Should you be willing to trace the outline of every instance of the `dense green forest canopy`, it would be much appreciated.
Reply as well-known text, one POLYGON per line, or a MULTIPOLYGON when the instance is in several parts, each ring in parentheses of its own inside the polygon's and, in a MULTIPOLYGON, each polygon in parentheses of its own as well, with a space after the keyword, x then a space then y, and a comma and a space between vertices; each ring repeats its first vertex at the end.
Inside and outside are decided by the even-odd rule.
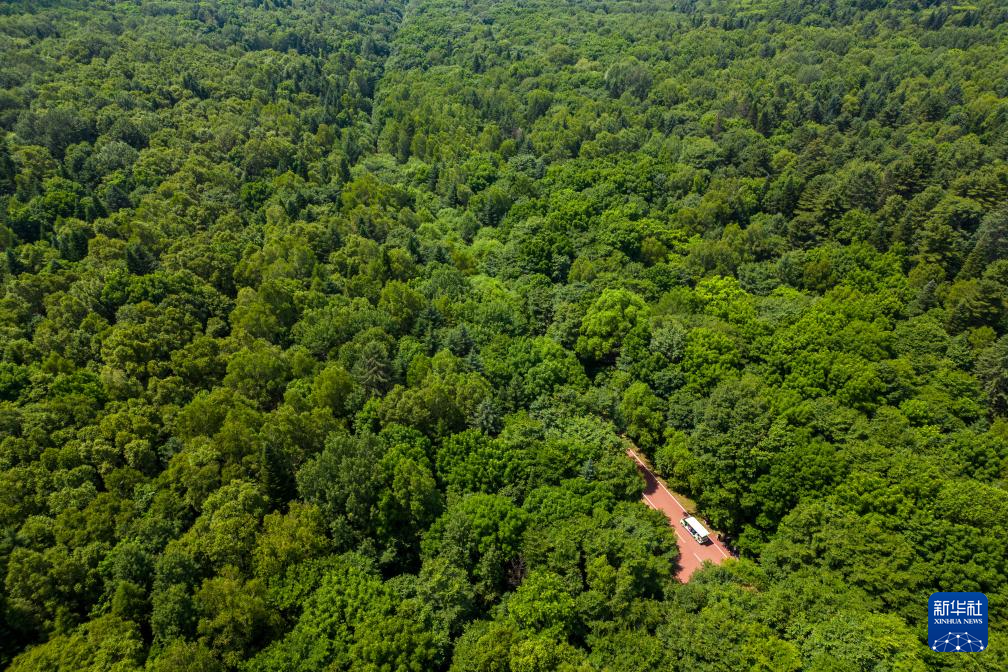
POLYGON ((1008 9, 1001 1, 751 0, 25 0, 0 3, 0 665, 17 671, 222 672, 357 670, 484 672, 706 670, 843 671, 1008 670, 1008 9), (665 518, 639 501, 643 483, 623 453, 625 436, 737 546, 741 557, 678 584, 676 539, 665 518), (927 646, 926 596, 937 590, 985 591, 990 600, 990 649, 973 657, 932 653, 927 646))

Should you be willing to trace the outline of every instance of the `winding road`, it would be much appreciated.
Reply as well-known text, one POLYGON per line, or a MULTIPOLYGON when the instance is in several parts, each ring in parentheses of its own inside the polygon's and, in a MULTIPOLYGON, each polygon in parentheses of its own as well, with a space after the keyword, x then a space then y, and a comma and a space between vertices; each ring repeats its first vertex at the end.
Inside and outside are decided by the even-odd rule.
POLYGON ((636 452, 628 446, 627 455, 633 459, 646 482, 646 486, 643 492, 643 500, 651 507, 664 513, 675 531, 680 554, 679 563, 680 568, 677 574, 678 580, 684 583, 707 561, 717 565, 732 556, 712 532, 709 544, 701 545, 684 529, 680 522, 686 509, 675 496, 650 469, 636 452))

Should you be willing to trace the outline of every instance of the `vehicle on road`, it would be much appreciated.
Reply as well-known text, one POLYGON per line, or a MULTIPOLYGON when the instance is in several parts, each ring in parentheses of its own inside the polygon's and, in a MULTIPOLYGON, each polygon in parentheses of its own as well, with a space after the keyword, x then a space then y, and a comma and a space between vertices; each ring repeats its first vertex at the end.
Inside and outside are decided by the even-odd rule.
POLYGON ((681 524, 699 544, 704 545, 710 543, 710 534, 701 522, 692 516, 688 516, 681 519, 681 524))

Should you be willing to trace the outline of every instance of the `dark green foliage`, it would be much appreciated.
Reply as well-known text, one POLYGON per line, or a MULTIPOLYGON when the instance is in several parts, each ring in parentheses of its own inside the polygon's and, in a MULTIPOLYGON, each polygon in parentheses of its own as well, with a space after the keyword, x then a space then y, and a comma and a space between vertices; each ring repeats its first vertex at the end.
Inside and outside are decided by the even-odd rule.
POLYGON ((566 3, 543 0, 222 0, 217 2, 44 0, 0 5, 0 668, 25 671, 534 670, 959 670, 967 662, 930 653, 923 639, 923 606, 933 590, 982 590, 991 598, 991 648, 968 664, 1006 670, 1008 496, 1008 14, 1001 3, 604 0, 566 3), (642 483, 623 448, 631 439, 743 556, 678 584, 675 530, 639 501, 642 483))

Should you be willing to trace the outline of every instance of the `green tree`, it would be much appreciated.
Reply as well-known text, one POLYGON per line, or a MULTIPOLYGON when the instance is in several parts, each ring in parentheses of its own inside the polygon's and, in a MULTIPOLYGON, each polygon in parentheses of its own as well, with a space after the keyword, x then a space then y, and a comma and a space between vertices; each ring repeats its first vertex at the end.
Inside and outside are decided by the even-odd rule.
POLYGON ((584 359, 600 362, 613 362, 624 346, 649 337, 649 309, 641 297, 630 291, 618 289, 607 289, 599 296, 586 313, 582 322, 576 348, 578 355, 584 359))
POLYGON ((509 581, 508 575, 517 556, 521 537, 526 522, 523 512, 504 496, 472 493, 449 506, 424 537, 421 546, 423 558, 441 557, 458 567, 465 569, 476 587, 478 596, 486 601, 503 592, 509 581))
POLYGON ((649 452, 658 446, 664 433, 665 421, 660 400, 653 393, 646 383, 636 382, 627 388, 623 395, 620 405, 620 412, 624 420, 627 433, 640 447, 649 452))

